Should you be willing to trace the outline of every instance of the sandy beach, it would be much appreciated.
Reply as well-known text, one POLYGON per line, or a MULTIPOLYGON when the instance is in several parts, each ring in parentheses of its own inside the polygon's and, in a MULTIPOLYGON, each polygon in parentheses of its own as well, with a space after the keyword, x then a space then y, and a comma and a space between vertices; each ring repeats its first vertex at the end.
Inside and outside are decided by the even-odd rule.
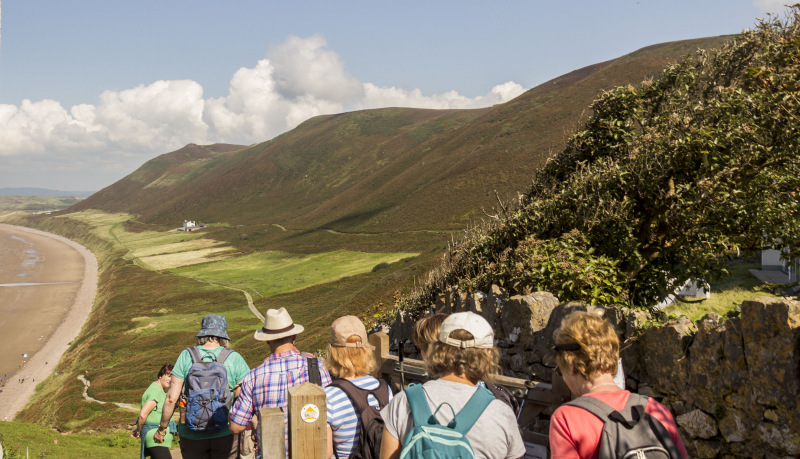
POLYGON ((26 404, 34 392, 35 385, 48 377, 71 342, 79 333, 93 306, 97 287, 97 260, 88 249, 63 237, 29 228, 0 224, 0 335, 8 338, 5 351, 0 357, 0 374, 3 384, 0 394, 0 420, 11 420, 26 404))

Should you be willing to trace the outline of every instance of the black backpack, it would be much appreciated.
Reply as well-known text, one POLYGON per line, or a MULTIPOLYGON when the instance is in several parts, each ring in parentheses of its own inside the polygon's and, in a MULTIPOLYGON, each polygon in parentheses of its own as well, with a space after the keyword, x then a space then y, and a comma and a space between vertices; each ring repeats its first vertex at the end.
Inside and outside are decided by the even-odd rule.
POLYGON ((518 415, 519 409, 519 403, 514 395, 504 386, 490 382, 484 381, 486 388, 494 395, 496 399, 500 400, 511 408, 515 416, 518 415))
POLYGON ((607 404, 593 397, 583 396, 566 403, 588 411, 604 421, 604 426, 601 436, 599 455, 599 459, 622 458, 641 458, 678 459, 682 457, 676 445, 666 429, 660 421, 644 411, 649 398, 632 392, 623 410, 616 411, 607 404))
POLYGON ((382 379, 378 379, 380 385, 375 389, 362 389, 346 379, 335 379, 330 384, 339 388, 349 397, 359 420, 360 430, 357 447, 351 452, 349 459, 378 459, 380 455, 381 441, 384 428, 384 422, 378 410, 389 404, 389 388, 387 382, 382 379), (370 405, 368 401, 368 395, 372 395, 378 400, 379 408, 370 405))

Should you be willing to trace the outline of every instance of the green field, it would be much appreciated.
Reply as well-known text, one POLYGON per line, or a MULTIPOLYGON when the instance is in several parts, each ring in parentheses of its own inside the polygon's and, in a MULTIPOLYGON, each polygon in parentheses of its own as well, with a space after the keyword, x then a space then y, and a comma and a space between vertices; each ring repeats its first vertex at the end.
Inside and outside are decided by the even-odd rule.
MULTIPOLYGON (((714 282, 710 282, 711 290, 710 298, 704 301, 688 303, 678 302, 663 309, 666 314, 678 316, 685 315, 693 321, 698 320, 711 311, 724 317, 729 312, 741 305, 744 300, 752 299, 758 297, 766 297, 779 298, 766 289, 764 284, 749 272, 748 269, 761 269, 761 264, 732 263, 729 267, 731 275, 724 279, 714 282)), ((686 299, 691 302, 695 299, 686 299)))
POLYGON ((340 251, 307 255, 296 255, 275 251, 261 252, 208 264, 189 266, 173 270, 172 272, 199 280, 248 290, 262 297, 266 297, 299 290, 312 286, 371 271, 379 263, 394 263, 402 259, 415 256, 415 253, 369 253, 346 251, 340 251))
POLYGON ((370 253, 342 250, 322 253, 297 255, 278 251, 258 252, 242 256, 238 250, 226 243, 205 237, 203 231, 188 232, 176 231, 155 231, 149 230, 134 232, 126 229, 124 223, 132 220, 132 216, 120 213, 113 214, 92 210, 70 214, 68 217, 94 225, 93 233, 127 251, 125 259, 134 260, 139 266, 158 271, 169 270, 173 273, 208 283, 247 290, 256 295, 264 297, 300 290, 312 286, 372 271, 380 263, 390 264, 409 257, 415 257, 419 253, 370 253))
POLYGON ((36 212, 51 211, 64 209, 73 205, 82 200, 74 197, 35 196, 0 196, 0 212, 13 211, 36 212))
POLYGON ((116 433, 104 435, 83 435, 79 434, 63 435, 53 429, 34 424, 14 422, 5 422, 0 437, 3 447, 4 459, 45 458, 78 459, 89 457, 99 458, 118 457, 138 457, 139 447, 139 441, 131 438, 128 433, 116 433))

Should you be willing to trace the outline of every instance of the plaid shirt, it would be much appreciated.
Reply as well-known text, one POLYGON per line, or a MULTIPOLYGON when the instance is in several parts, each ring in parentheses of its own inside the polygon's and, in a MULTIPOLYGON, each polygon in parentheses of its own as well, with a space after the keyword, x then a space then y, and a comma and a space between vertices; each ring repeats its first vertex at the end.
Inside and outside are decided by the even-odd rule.
MULTIPOLYGON (((288 417, 287 409, 289 388, 309 381, 307 363, 307 357, 311 354, 301 353, 296 348, 283 353, 270 355, 263 363, 249 372, 242 381, 240 396, 236 400, 230 412, 230 421, 243 427, 248 425, 252 417, 261 407, 278 407, 283 409, 285 422, 286 445, 288 454, 288 417)), ((331 378, 329 372, 322 362, 318 361, 321 384, 323 388, 331 383, 331 378)))

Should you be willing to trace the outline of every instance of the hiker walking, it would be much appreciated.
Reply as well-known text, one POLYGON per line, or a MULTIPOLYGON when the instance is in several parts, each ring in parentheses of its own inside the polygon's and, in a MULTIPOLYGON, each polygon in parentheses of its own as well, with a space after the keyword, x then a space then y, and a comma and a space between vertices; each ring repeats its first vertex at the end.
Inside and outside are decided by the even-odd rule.
POLYGON ((560 327, 554 332, 556 372, 561 376, 576 398, 558 408, 550 418, 549 439, 552 457, 590 458, 595 457, 644 457, 646 451, 662 450, 662 457, 687 458, 687 452, 671 414, 667 408, 652 398, 641 396, 619 388, 613 379, 618 368, 619 350, 619 340, 611 324, 594 314, 578 311, 567 316, 560 327), (617 449, 617 445, 626 447, 623 451, 617 449))
POLYGON ((140 459, 150 456, 155 459, 171 459, 170 450, 173 437, 176 427, 174 422, 170 422, 170 428, 164 438, 164 443, 156 443, 153 438, 161 418, 166 396, 166 392, 170 387, 173 365, 165 364, 159 371, 156 379, 143 394, 141 403, 142 407, 131 435, 134 438, 141 438, 140 459))
POLYGON ((255 332, 254 338, 259 341, 266 341, 271 352, 262 364, 250 371, 244 378, 241 385, 241 392, 230 413, 231 431, 238 433, 244 432, 250 425, 254 415, 263 407, 278 407, 283 409, 284 413, 287 458, 289 447, 287 425, 288 388, 310 381, 324 387, 332 382, 329 373, 324 364, 311 354, 298 351, 294 344, 296 336, 304 331, 304 327, 294 323, 285 308, 267 310, 263 327, 255 332))
POLYGON ((476 386, 480 381, 486 379, 497 366, 499 355, 494 345, 494 334, 490 325, 483 317, 471 312, 460 312, 448 316, 442 323, 438 340, 429 344, 426 352, 425 361, 428 372, 439 379, 428 381, 421 385, 409 385, 404 392, 397 394, 389 405, 381 411, 385 424, 380 458, 398 458, 402 453, 414 457, 433 457, 438 453, 439 457, 518 458, 525 455, 525 448, 512 408, 496 399, 488 389, 476 386))
POLYGON ((375 346, 369 345, 366 329, 362 322, 355 316, 344 316, 334 321, 331 327, 331 336, 327 349, 325 361, 331 373, 337 376, 329 386, 325 387, 327 411, 328 446, 327 457, 332 457, 335 452, 336 457, 342 459, 350 457, 369 458, 379 458, 380 442, 384 428, 379 411, 391 401, 392 393, 386 381, 377 379, 370 375, 377 366, 373 352, 375 346))
POLYGON ((238 454, 238 444, 229 427, 227 417, 236 386, 248 372, 249 368, 241 355, 230 349, 230 339, 227 333, 227 323, 224 315, 210 314, 202 319, 200 332, 196 336, 198 345, 182 350, 174 366, 170 386, 158 429, 154 437, 155 443, 163 443, 167 427, 177 403, 181 404, 181 417, 178 427, 181 455, 188 458, 235 459, 238 454))

